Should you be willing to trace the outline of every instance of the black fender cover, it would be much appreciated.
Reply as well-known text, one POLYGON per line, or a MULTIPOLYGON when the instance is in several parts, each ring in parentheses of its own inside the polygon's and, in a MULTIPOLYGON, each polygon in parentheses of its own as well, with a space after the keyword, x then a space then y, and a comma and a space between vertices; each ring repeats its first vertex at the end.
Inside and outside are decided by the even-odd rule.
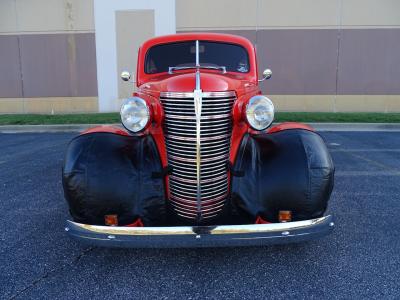
POLYGON ((231 186, 232 203, 237 213, 246 215, 253 220, 258 216, 270 222, 278 222, 278 215, 280 210, 292 210, 292 220, 304 220, 319 217, 324 214, 334 184, 334 167, 331 157, 323 140, 316 132, 300 129, 291 129, 273 133, 264 133, 256 135, 245 135, 241 143, 234 166, 235 170, 240 172, 244 176, 233 176, 231 186))
POLYGON ((74 221, 87 224, 104 225, 104 215, 118 214, 118 225, 125 225, 133 223, 139 217, 145 226, 156 226, 164 221, 166 217, 166 202, 163 177, 153 174, 162 174, 163 169, 156 145, 151 135, 135 136, 125 136, 111 133, 98 132, 80 135, 69 142, 62 172, 62 179, 65 197, 67 201, 74 221))

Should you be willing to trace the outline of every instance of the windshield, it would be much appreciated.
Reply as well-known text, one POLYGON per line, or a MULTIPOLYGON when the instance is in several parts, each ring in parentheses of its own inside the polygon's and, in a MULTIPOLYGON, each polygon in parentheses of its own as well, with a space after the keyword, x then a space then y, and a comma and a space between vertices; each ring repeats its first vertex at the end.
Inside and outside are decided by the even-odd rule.
MULTIPOLYGON (((190 67, 195 66, 196 58, 196 48, 195 41, 190 41, 186 42, 182 42, 158 45, 151 47, 146 54, 145 65, 145 73, 150 74, 165 72, 169 72, 169 67, 190 67)), ((199 41, 199 60, 201 65, 208 66, 224 66, 228 72, 234 72, 245 73, 249 72, 249 63, 247 51, 240 45, 226 43, 199 41)))

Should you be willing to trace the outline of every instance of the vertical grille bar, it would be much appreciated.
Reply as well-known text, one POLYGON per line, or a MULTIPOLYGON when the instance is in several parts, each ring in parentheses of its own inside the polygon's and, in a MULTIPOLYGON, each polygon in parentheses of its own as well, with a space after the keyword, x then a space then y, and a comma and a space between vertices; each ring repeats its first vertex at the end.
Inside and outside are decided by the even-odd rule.
MULTIPOLYGON (((200 73, 198 69, 196 72, 196 88, 194 91, 194 102, 196 121, 196 164, 197 186, 197 193, 196 197, 197 203, 197 218, 199 222, 202 218, 201 195, 201 124, 202 102, 202 92, 200 88, 200 73)), ((196 53, 197 55, 196 64, 198 64, 198 47, 199 43, 196 40, 196 53)))

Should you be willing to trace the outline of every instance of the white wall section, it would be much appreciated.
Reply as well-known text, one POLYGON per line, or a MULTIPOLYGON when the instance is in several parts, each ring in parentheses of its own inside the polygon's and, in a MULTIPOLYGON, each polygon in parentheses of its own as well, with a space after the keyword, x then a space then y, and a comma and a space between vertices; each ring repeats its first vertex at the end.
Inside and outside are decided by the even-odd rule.
POLYGON ((118 92, 118 83, 119 77, 117 65, 116 21, 116 11, 131 10, 154 10, 155 22, 154 27, 156 36, 171 34, 176 33, 175 0, 120 0, 116 1, 102 0, 95 0, 94 5, 96 45, 97 73, 98 88, 99 110, 101 112, 119 111, 118 92))

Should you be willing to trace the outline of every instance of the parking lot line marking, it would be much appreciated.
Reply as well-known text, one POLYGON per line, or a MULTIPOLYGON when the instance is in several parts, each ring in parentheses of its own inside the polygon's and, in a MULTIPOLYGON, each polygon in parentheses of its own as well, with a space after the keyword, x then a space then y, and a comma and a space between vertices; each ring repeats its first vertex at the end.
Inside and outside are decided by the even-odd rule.
POLYGON ((337 171, 336 173, 335 171, 335 176, 341 177, 350 176, 400 176, 400 171, 337 171))
POLYGON ((344 152, 347 153, 351 156, 355 157, 366 162, 384 169, 384 170, 391 171, 397 171, 397 169, 395 168, 393 168, 387 165, 371 159, 365 157, 361 155, 356 154, 353 152, 344 152))
POLYGON ((400 149, 331 149, 330 152, 400 152, 400 149))

